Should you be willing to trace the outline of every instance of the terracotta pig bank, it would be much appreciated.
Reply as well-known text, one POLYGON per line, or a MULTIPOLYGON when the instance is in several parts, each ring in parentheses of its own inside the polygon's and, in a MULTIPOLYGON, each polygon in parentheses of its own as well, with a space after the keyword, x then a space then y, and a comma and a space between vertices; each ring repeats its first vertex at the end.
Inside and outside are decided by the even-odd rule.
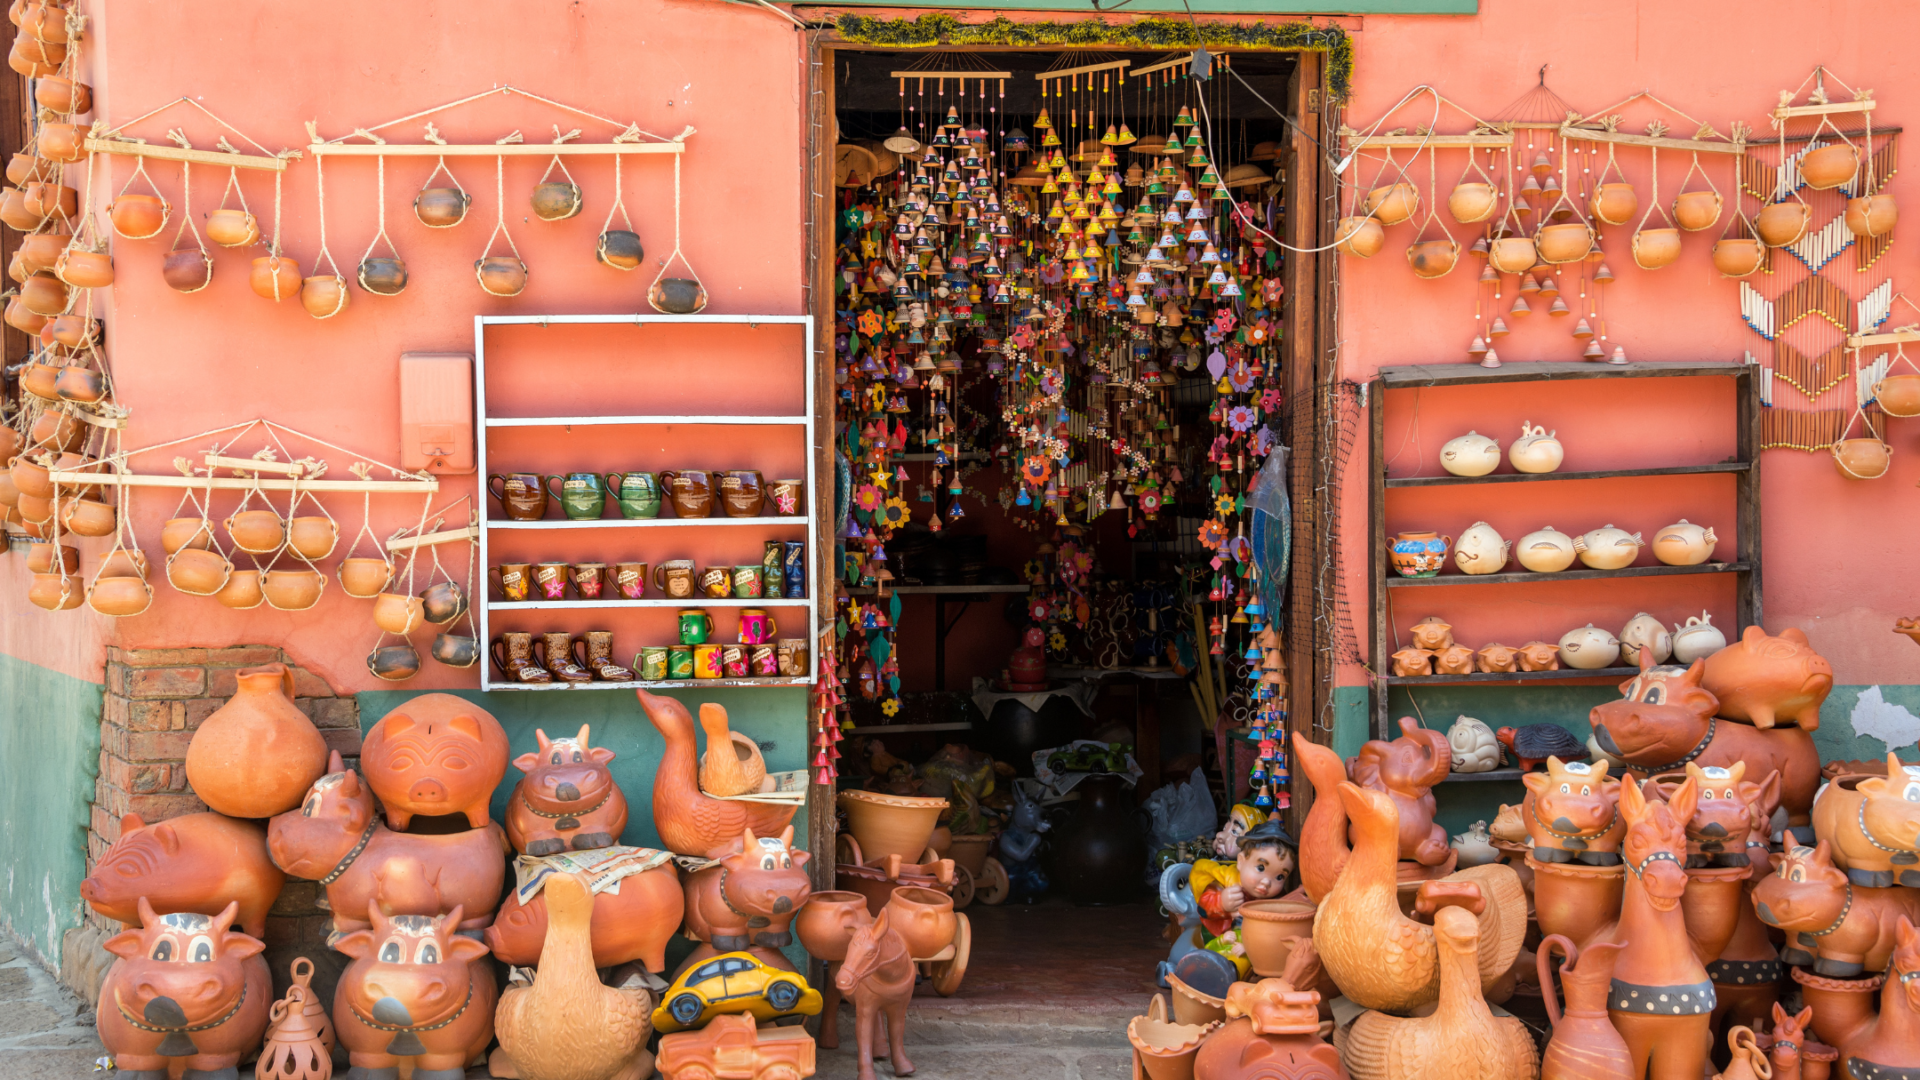
POLYGON ((1899 916, 1920 920, 1920 891, 1903 888, 1852 889, 1845 874, 1831 861, 1829 842, 1823 839, 1813 848, 1791 845, 1778 859, 1778 869, 1755 886, 1751 900, 1762 922, 1788 932, 1786 962, 1812 966, 1816 974, 1843 978, 1883 971, 1895 945, 1894 926, 1899 916))
POLYGON ((488 951, 481 943, 455 933, 464 913, 458 907, 444 917, 405 915, 387 918, 373 902, 366 909, 371 928, 343 936, 334 947, 354 959, 339 977, 332 1014, 339 1042, 347 1046, 354 1080, 395 1077, 397 1066, 410 1061, 414 1080, 464 1080, 466 1069, 492 1041, 497 989, 492 967, 483 961, 488 951))
POLYGON ((715 865, 689 875, 685 887, 686 934, 705 943, 685 961, 689 966, 721 952, 753 951, 765 962, 789 966, 777 951, 791 943, 790 924, 811 894, 810 876, 803 870, 810 854, 790 850, 794 830, 790 826, 778 837, 756 838, 749 828, 736 843, 735 851, 715 865))
POLYGON ((266 839, 274 864, 296 877, 323 882, 335 929, 345 933, 369 926, 360 916, 374 900, 386 915, 442 915, 459 906, 465 914, 462 930, 486 927, 498 905, 505 877, 506 839, 499 826, 489 820, 485 827, 452 834, 418 835, 392 832, 376 812, 372 794, 335 751, 330 757, 330 772, 314 784, 298 809, 271 818, 266 839))
POLYGON ((1373 740, 1366 742, 1348 767, 1353 781, 1361 786, 1387 792, 1393 799, 1399 818, 1399 858, 1433 867, 1448 859, 1451 851, 1445 830, 1433 821, 1437 804, 1430 788, 1445 779, 1451 769, 1451 748, 1444 733, 1424 730, 1411 716, 1398 721, 1404 735, 1391 741, 1373 740))
POLYGON ((577 736, 549 740, 542 729, 536 729, 539 751, 514 758, 514 767, 526 774, 516 787, 506 810, 506 835, 518 853, 535 856, 551 855, 567 850, 592 850, 617 844, 628 819, 627 801, 606 764, 615 757, 614 751, 589 745, 589 726, 583 724, 577 736))
POLYGON ((259 825, 213 813, 197 813, 174 818, 148 826, 137 813, 122 817, 120 839, 110 846, 80 888, 81 897, 98 913, 133 928, 142 925, 137 904, 143 897, 163 911, 219 915, 231 901, 239 904, 236 922, 244 933, 258 938, 265 933, 267 913, 280 894, 286 877, 269 858, 265 831, 259 825))
POLYGON ((1430 650, 1410 647, 1399 650, 1392 654, 1393 674, 1401 677, 1424 676, 1433 674, 1432 666, 1436 654, 1430 650))
POLYGON ((1608 763, 1565 762, 1551 756, 1546 761, 1547 772, 1530 772, 1521 777, 1527 791, 1521 810, 1532 845, 1532 856, 1541 863, 1575 862, 1597 866, 1612 866, 1620 864, 1620 845, 1625 833, 1625 822, 1618 810, 1620 781, 1608 779, 1608 763))
POLYGON ((1809 731, 1818 729, 1821 706, 1834 685, 1830 662, 1812 650, 1807 636, 1797 628, 1787 628, 1774 637, 1758 626, 1748 626, 1739 640, 1707 657, 1702 685, 1719 699, 1721 718, 1745 721, 1765 730, 1779 723, 1791 723, 1809 731))
POLYGON ((1848 775, 1837 777, 1822 789, 1813 807, 1812 819, 1816 836, 1831 844, 1832 859, 1854 885, 1875 888, 1893 885, 1920 886, 1920 766, 1904 765, 1892 752, 1887 754, 1887 776, 1848 775))
MULTIPOLYGON (((683 922, 686 901, 675 865, 669 860, 620 880, 618 892, 603 891, 594 895, 590 929, 595 968, 608 968, 639 959, 654 973, 665 970, 665 946, 683 922)), ((522 905, 517 890, 510 889, 493 923, 485 931, 484 940, 499 960, 517 966, 536 966, 543 951, 548 921, 544 890, 522 905)), ((614 855, 643 849, 614 848, 596 854, 614 855)))
POLYGON ((231 929, 239 910, 232 902, 214 917, 196 913, 157 914, 144 897, 136 902, 141 929, 125 931, 106 942, 105 949, 118 957, 102 983, 96 1022, 99 1038, 118 1066, 117 1076, 126 1080, 165 1080, 186 1074, 196 1078, 235 1077, 239 1061, 260 1047, 273 998, 271 980, 260 940, 231 929))
POLYGON ((1519 650, 1497 643, 1490 643, 1476 652, 1478 671, 1489 673, 1507 673, 1517 671, 1519 650))
POLYGON ((1534 641, 1522 646, 1517 652, 1520 670, 1529 672, 1540 671, 1556 671, 1560 669, 1559 651, 1556 645, 1538 641, 1534 641))
POLYGON ((1435 660, 1438 673, 1444 675, 1463 675, 1473 673, 1475 654, 1473 650, 1463 645, 1455 644, 1448 646, 1437 653, 1435 660))
POLYGON ((462 698, 436 692, 417 697, 392 710, 364 736, 360 767, 382 805, 390 828, 404 832, 414 815, 465 814, 471 827, 478 829, 488 824, 490 796, 505 774, 509 748, 505 732, 491 714, 462 698))

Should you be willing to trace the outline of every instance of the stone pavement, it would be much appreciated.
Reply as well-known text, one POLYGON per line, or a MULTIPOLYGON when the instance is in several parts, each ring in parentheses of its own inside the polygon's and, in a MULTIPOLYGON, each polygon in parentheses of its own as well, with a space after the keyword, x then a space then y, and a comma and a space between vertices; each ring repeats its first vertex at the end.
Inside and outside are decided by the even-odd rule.
MULTIPOLYGON (((917 1080, 1131 1080, 1131 1052, 1125 1031, 1127 1021, 1138 1009, 1098 1010, 916 998, 909 1010, 905 1047, 917 1080)), ((852 1006, 842 1006, 839 1048, 818 1050, 816 1077, 820 1080, 853 1080, 857 1072, 856 1032, 852 1006)), ((874 1068, 877 1080, 893 1076, 882 1047, 874 1068)))
POLYGON ((82 1080, 93 1075, 94 1061, 105 1053, 96 1036, 93 1011, 52 976, 19 953, 16 941, 0 930, 0 1075, 9 1080, 82 1080))

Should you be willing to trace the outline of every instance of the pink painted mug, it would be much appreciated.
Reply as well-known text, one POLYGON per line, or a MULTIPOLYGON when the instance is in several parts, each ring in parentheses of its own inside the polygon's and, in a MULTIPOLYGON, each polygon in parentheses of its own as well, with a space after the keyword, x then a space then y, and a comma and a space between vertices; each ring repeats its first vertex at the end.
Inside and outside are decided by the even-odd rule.
POLYGON ((740 617, 738 639, 743 644, 765 644, 773 641, 778 630, 775 620, 768 612, 762 609, 743 609, 740 617))

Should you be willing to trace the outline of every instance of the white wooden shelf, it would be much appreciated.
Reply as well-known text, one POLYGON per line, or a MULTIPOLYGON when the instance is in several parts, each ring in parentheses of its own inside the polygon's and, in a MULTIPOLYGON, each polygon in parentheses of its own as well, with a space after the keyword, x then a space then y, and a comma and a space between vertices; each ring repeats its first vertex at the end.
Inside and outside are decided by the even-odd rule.
POLYGON ((534 530, 649 527, 748 526, 770 527, 793 526, 807 526, 808 518, 802 514, 786 516, 734 518, 730 517, 633 519, 611 518, 576 520, 542 520, 520 521, 492 518, 484 523, 488 529, 530 529, 534 530))
POLYGON ((554 427, 676 425, 743 426, 806 426, 810 422, 806 417, 757 415, 635 415, 629 416, 531 417, 488 417, 484 426, 496 428, 517 427, 554 427))
POLYGON ((572 600, 550 601, 543 600, 515 601, 489 600, 486 605, 493 611, 504 612, 523 610, 596 610, 626 608, 684 608, 707 607, 762 608, 777 606, 789 607, 813 604, 812 598, 711 599, 702 597, 683 599, 599 600, 572 600))
POLYGON ((498 682, 489 689, 512 689, 534 691, 574 691, 658 689, 704 690, 726 688, 743 688, 786 687, 810 685, 813 680, 807 677, 739 678, 698 679, 694 678, 651 681, 636 680, 583 683, 562 683, 533 684, 498 682))

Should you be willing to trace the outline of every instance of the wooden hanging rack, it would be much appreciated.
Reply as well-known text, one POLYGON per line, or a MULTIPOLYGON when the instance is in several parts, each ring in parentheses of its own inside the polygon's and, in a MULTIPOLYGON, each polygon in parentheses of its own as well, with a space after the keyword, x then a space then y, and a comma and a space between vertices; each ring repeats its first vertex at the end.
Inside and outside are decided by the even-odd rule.
POLYGON ((1188 55, 1165 61, 1144 67, 1129 69, 1128 74, 1135 77, 1141 77, 1183 65, 1191 65, 1192 57, 1188 55))
POLYGON ((1920 330, 1897 330, 1883 333, 1862 335, 1849 335, 1846 340, 1848 349, 1860 349, 1886 345, 1920 342, 1920 330))
POLYGON ((935 79, 943 81, 947 79, 965 80, 970 79, 1007 79, 1013 77, 1011 72, 1005 71, 967 70, 903 70, 890 72, 890 77, 898 79, 935 79))
POLYGON ((439 531, 418 536, 402 536, 388 540, 384 545, 389 552, 396 552, 460 541, 470 541, 478 538, 480 531, 477 524, 458 529, 439 531))
POLYGON ((1349 128, 1344 128, 1338 134, 1344 139, 1358 139, 1354 149, 1373 147, 1411 148, 1474 148, 1505 149, 1513 146, 1515 137, 1512 132, 1481 132, 1447 135, 1382 135, 1366 136, 1349 128))
POLYGON ((1871 99, 1857 101, 1839 102, 1799 106, 1781 106, 1772 111, 1771 116, 1775 121, 1796 117, 1820 116, 1849 113, 1864 113, 1874 111, 1878 103, 1871 99))
POLYGON ((320 139, 315 121, 307 121, 308 151, 317 157, 557 156, 579 156, 651 154, 677 155, 685 153, 685 141, 697 131, 687 125, 680 134, 669 139, 640 129, 636 123, 624 123, 506 84, 369 127, 355 128, 350 134, 331 140, 320 139), (377 132, 495 96, 520 96, 621 130, 611 141, 596 143, 573 142, 580 130, 562 134, 554 124, 555 139, 546 143, 527 142, 517 130, 497 141, 479 144, 456 144, 440 139, 432 122, 426 123, 426 143, 390 143, 377 132), (349 138, 367 141, 348 143, 349 138))
POLYGON ((1066 78, 1081 74, 1116 69, 1124 69, 1131 66, 1132 60, 1124 59, 1114 61, 1063 69, 1050 70, 1036 73, 1034 77, 1039 81, 1045 81, 1066 78))
POLYGON ((439 488, 437 479, 430 477, 414 480, 311 480, 153 475, 56 469, 49 472, 52 483, 184 489, 295 491, 317 493, 437 493, 439 488))
POLYGON ((141 157, 159 160, 204 164, 221 167, 283 172, 289 163, 287 158, 184 148, 124 138, 104 138, 89 134, 85 140, 85 147, 89 152, 141 157))
POLYGON ((1744 154, 1746 150, 1746 141, 1713 141, 1642 135, 1576 126, 1570 122, 1558 126, 1559 135, 1567 139, 1593 142, 1697 152, 1744 154))

